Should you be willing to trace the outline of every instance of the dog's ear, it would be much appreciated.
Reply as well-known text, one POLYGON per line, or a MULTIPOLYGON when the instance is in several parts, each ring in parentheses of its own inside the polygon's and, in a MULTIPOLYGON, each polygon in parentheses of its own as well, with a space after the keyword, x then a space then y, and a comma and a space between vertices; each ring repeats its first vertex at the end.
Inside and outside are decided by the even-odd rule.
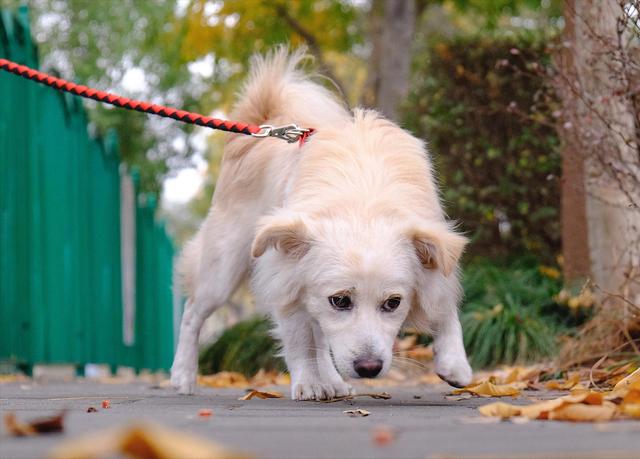
POLYGON ((455 232, 445 225, 440 225, 436 226, 422 226, 416 227, 410 230, 410 237, 417 255, 423 267, 434 270, 439 268, 446 277, 454 270, 461 255, 468 241, 465 237, 455 232))
POLYGON ((273 247, 277 250, 293 258, 300 259, 306 254, 310 246, 310 238, 307 227, 299 217, 279 216, 271 216, 264 219, 259 227, 253 242, 251 252, 253 257, 260 257, 268 248, 273 247))

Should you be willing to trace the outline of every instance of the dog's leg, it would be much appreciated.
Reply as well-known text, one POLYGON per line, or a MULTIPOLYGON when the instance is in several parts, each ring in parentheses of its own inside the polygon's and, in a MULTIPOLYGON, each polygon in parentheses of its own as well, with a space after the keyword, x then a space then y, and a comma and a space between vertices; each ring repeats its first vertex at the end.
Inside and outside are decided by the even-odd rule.
POLYGON ((342 377, 335 368, 328 343, 324 334, 317 323, 318 322, 314 322, 312 330, 315 345, 317 352, 318 371, 322 379, 327 381, 333 388, 336 396, 354 395, 355 392, 351 385, 345 382, 342 377))
POLYGON ((336 385, 324 375, 320 373, 319 364, 320 357, 313 335, 311 318, 305 311, 297 311, 290 314, 279 315, 276 319, 278 326, 276 332, 283 344, 283 353, 291 378, 291 398, 297 400, 323 400, 333 398, 337 395, 348 395, 348 387, 342 380, 336 385))
POLYGON ((179 340, 171 372, 171 383, 181 394, 191 394, 195 391, 198 360, 198 341, 201 328, 204 322, 214 310, 225 304, 247 272, 250 258, 250 245, 252 237, 252 227, 247 219, 240 218, 228 223, 220 216, 211 213, 209 217, 214 224, 204 228, 207 240, 203 247, 199 267, 196 277, 194 297, 187 302, 181 323, 179 340))
POLYGON ((410 312, 408 322, 420 329, 431 333, 434 338, 434 357, 436 374, 453 386, 460 387, 468 385, 472 378, 472 371, 467 359, 463 341, 462 329, 458 315, 458 305, 462 291, 457 276, 452 276, 436 279, 436 284, 426 276, 420 279, 418 286, 416 302, 410 312))
POLYGON ((197 370, 198 348, 198 340, 201 327, 208 314, 203 314, 201 309, 190 298, 186 303, 181 323, 178 345, 171 370, 171 384, 180 394, 192 394, 195 390, 197 370))
POLYGON ((469 384, 472 378, 472 370, 468 362, 463 342, 462 328, 457 314, 457 310, 454 308, 448 315, 436 323, 432 325, 434 336, 435 367, 437 374, 451 385, 457 387, 463 387, 469 384))

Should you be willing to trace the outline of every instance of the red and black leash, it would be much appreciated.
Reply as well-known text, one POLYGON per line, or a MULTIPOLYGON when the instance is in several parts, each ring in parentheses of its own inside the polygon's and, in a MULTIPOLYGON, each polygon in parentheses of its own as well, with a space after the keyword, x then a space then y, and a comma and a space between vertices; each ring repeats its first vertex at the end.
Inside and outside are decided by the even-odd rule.
POLYGON ((219 119, 195 113, 164 106, 131 99, 91 88, 61 79, 20 64, 0 58, 0 69, 59 90, 71 93, 86 98, 128 109, 174 119, 178 121, 224 131, 249 135, 256 137, 275 137, 283 139, 290 143, 298 141, 302 144, 315 130, 308 128, 301 128, 294 124, 276 127, 269 125, 256 125, 219 119))

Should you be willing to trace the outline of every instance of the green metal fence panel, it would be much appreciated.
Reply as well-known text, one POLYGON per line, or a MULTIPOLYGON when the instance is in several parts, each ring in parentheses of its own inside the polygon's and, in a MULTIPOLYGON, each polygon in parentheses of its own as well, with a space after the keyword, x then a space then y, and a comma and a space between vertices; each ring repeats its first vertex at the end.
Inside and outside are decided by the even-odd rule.
MULTIPOLYGON (((173 307, 171 284, 174 248, 163 225, 156 221, 155 196, 140 194, 136 208, 136 275, 135 336, 133 344, 124 344, 120 218, 120 163, 116 136, 110 133, 105 139, 90 137, 87 115, 79 99, 4 73, 0 73, 0 171, 0 359, 11 359, 30 365, 38 363, 71 363, 80 365, 89 362, 154 370, 170 368, 173 351, 173 307)), ((0 56, 34 67, 38 65, 36 50, 31 41, 26 8, 21 8, 17 15, 0 9, 0 56)))

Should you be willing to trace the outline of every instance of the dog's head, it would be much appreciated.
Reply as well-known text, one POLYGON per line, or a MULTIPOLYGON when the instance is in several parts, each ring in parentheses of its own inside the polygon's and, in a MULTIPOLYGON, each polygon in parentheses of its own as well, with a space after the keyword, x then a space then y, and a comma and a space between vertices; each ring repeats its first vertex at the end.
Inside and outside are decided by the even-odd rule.
POLYGON ((300 303, 317 322, 329 347, 335 368, 344 377, 374 377, 385 374, 391 365, 394 340, 412 307, 417 307, 416 290, 418 275, 449 276, 456 268, 458 259, 467 240, 454 232, 444 223, 418 222, 399 224, 384 218, 368 221, 365 228, 348 219, 306 220, 304 216, 288 214, 268 217, 262 222, 253 244, 252 255, 258 258, 270 248, 276 248, 283 262, 297 278, 300 303))

